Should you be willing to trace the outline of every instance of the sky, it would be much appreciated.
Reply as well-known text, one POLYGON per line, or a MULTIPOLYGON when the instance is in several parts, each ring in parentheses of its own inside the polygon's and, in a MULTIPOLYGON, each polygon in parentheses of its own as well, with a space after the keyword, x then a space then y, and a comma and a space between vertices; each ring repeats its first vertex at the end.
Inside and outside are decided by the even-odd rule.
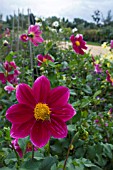
POLYGON ((15 14, 18 14, 18 9, 19 9, 21 13, 23 9, 24 12, 22 13, 27 14, 27 9, 29 8, 34 15, 38 17, 43 17, 45 18, 51 16, 56 16, 61 18, 66 17, 64 18, 71 20, 69 21, 73 21, 73 18, 79 18, 92 22, 93 20, 91 16, 92 15, 93 15, 95 10, 100 10, 102 13, 104 17, 106 17, 109 10, 112 10, 112 15, 113 15, 113 11, 112 9, 113 5, 113 0, 0 0, 0 13, 4 14, 3 15, 3 19, 7 18, 6 17, 6 15, 13 15, 15 10, 15 14))

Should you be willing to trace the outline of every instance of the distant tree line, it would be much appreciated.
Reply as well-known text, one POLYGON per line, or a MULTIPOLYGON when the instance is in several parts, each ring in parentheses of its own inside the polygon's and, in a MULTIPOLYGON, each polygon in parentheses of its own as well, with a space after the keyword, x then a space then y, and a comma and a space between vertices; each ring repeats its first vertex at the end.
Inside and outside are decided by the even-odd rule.
MULTIPOLYGON (((85 40, 90 41, 103 43, 101 42, 106 41, 110 41, 110 39, 113 39, 113 20, 112 11, 110 10, 108 11, 107 16, 105 16, 98 10, 96 10, 92 15, 93 22, 89 22, 83 19, 79 18, 74 18, 73 21, 69 21, 68 19, 62 18, 62 19, 55 16, 49 17, 44 19, 44 21, 41 17, 40 20, 42 22, 44 31, 47 31, 47 27, 51 27, 53 22, 56 21, 60 22, 59 23, 58 30, 60 30, 60 28, 67 28, 72 29, 77 28, 78 32, 76 33, 80 33, 84 35, 85 40)), ((7 15, 6 17, 6 21, 3 21, 2 18, 2 14, 0 14, 0 24, 4 25, 2 27, 3 31, 6 28, 17 30, 18 26, 20 30, 27 30, 28 28, 29 23, 28 22, 28 15, 25 15, 21 13, 18 13, 18 15, 14 14, 15 15, 7 15)), ((35 24, 36 20, 36 19, 33 13, 30 13, 30 24, 35 24)))

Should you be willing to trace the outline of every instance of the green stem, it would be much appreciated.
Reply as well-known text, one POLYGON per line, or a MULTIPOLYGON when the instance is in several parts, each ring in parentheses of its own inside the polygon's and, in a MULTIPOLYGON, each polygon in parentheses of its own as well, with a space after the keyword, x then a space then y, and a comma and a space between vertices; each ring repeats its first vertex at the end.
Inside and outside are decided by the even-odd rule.
POLYGON ((32 161, 34 158, 34 144, 32 147, 32 161))
POLYGON ((14 147, 12 143, 11 145, 15 153, 17 159, 17 163, 19 167, 20 165, 20 160, 19 156, 14 147))
POLYGON ((75 133, 75 134, 72 139, 68 148, 68 149, 65 161, 64 162, 63 170, 65 170, 67 162, 71 148, 72 145, 76 137, 77 139, 79 135, 79 132, 75 133))

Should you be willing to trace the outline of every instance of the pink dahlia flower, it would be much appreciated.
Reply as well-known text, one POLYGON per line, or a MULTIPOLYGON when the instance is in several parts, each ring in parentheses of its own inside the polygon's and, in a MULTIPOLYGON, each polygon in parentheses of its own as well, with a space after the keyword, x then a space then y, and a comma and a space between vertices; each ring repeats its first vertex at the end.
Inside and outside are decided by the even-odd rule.
POLYGON ((110 45, 111 50, 113 47, 113 40, 111 40, 110 45))
POLYGON ((70 39, 72 43, 74 51, 78 54, 84 55, 84 53, 83 49, 87 50, 85 49, 87 49, 86 44, 87 43, 83 40, 83 36, 80 34, 75 35, 77 36, 71 35, 70 39))
POLYGON ((7 90, 9 94, 10 93, 16 89, 17 88, 15 88, 11 85, 7 86, 5 86, 4 89, 6 92, 7 90))
POLYGON ((27 34, 23 34, 20 36, 20 40, 24 42, 27 42, 29 39, 27 34))
POLYGON ((96 62, 93 56, 92 57, 94 68, 94 70, 97 74, 102 72, 101 65, 100 64, 96 64, 96 62))
POLYGON ((15 63, 14 61, 8 62, 9 61, 5 61, 3 64, 3 66, 1 64, 1 68, 2 66, 3 68, 3 72, 0 72, 0 80, 4 85, 7 81, 13 84, 14 82, 15 84, 15 80, 16 80, 18 75, 21 73, 18 69, 18 68, 15 63))
POLYGON ((68 88, 63 86, 59 86, 55 88, 51 89, 49 80, 44 76, 40 76, 40 77, 36 79, 34 83, 32 88, 31 88, 26 84, 23 83, 18 85, 16 89, 16 97, 18 101, 18 104, 15 104, 8 109, 6 113, 6 118, 12 123, 12 127, 10 133, 11 137, 16 138, 23 138, 29 135, 31 140, 32 144, 40 148, 47 144, 47 143, 52 135, 55 138, 63 138, 67 136, 67 127, 65 122, 71 119, 75 114, 76 113, 74 109, 68 102, 69 97, 70 93, 68 88))
POLYGON ((38 46, 38 43, 42 43, 44 41, 42 37, 41 38, 42 31, 40 31, 40 27, 37 25, 30 25, 28 29, 28 36, 30 41, 36 46, 38 46))
POLYGON ((40 54, 38 55, 37 56, 38 62, 38 66, 41 66, 43 63, 48 61, 48 60, 52 62, 54 62, 54 61, 51 56, 47 54, 47 55, 44 56, 40 54))
POLYGON ((106 80, 112 84, 113 87, 113 79, 109 73, 107 69, 106 71, 106 75, 107 74, 106 80))

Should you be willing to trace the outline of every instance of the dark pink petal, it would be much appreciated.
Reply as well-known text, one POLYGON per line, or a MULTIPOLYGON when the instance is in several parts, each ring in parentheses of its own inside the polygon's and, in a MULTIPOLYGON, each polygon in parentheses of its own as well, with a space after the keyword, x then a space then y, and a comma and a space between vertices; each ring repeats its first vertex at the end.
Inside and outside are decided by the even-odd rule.
POLYGON ((51 116, 52 118, 52 115, 56 117, 65 122, 71 119, 76 113, 76 112, 73 107, 69 104, 64 105, 66 106, 55 108, 50 109, 52 110, 51 116))
POLYGON ((30 107, 34 108, 36 104, 36 101, 33 95, 33 92, 31 88, 26 84, 22 83, 23 84, 19 84, 16 89, 16 97, 19 103, 29 105, 29 107, 30 107))
POLYGON ((63 138, 67 136, 67 131, 68 133, 67 128, 67 127, 65 123, 59 119, 60 118, 54 117, 52 115, 51 121, 50 122, 46 122, 48 123, 48 127, 50 131, 52 136, 55 138, 63 138))
POLYGON ((6 111, 6 118, 11 122, 15 124, 23 123, 28 121, 34 117, 34 113, 32 108, 27 106, 28 105, 22 104, 16 104, 12 106, 6 111))
POLYGON ((84 55, 84 51, 80 48, 79 50, 79 54, 84 55))
POLYGON ((34 145, 40 148, 47 144, 50 138, 50 132, 47 127, 46 124, 45 120, 44 122, 42 121, 37 121, 34 125, 31 130, 30 137, 31 140, 34 145))
POLYGON ((37 103, 42 102, 42 103, 46 103, 47 98, 50 91, 50 83, 48 79, 44 76, 40 76, 40 77, 36 79, 36 82, 35 80, 32 90, 33 88, 34 95, 37 101, 37 103))
POLYGON ((51 90, 48 97, 47 102, 47 103, 51 108, 55 107, 64 106, 66 104, 67 104, 69 97, 70 93, 68 88, 66 87, 60 86, 58 87, 57 87, 51 90))
POLYGON ((70 39, 72 42, 73 44, 75 41, 75 37, 76 36, 72 35, 71 34, 70 39))
POLYGON ((7 76, 7 79, 10 83, 14 78, 14 74, 11 74, 7 76))
POLYGON ((1 80, 4 85, 6 83, 6 79, 4 75, 4 73, 0 73, 0 82, 1 80))
POLYGON ((32 127, 36 121, 34 118, 22 124, 13 124, 11 129, 10 134, 12 138, 23 138, 29 135, 30 135, 30 131, 32 127))
POLYGON ((38 62, 38 66, 42 66, 41 65, 43 62, 43 55, 39 54, 40 55, 37 55, 38 62))

